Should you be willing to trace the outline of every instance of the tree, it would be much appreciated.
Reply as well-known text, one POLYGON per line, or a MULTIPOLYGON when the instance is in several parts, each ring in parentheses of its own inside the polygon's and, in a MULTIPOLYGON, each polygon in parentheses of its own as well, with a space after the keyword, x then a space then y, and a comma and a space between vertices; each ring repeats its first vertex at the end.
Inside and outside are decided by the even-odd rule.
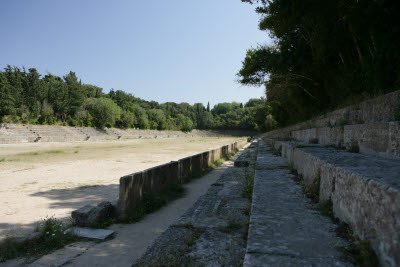
POLYGON ((86 108, 89 112, 92 117, 93 117, 94 125, 99 128, 104 129, 105 125, 113 126, 116 120, 120 118, 121 112, 121 108, 110 99, 106 98, 90 98, 86 100, 85 105, 86 108))
POLYGON ((5 74, 1 72, 0 73, 0 120, 6 115, 10 115, 14 110, 14 101, 15 101, 12 95, 11 88, 11 86, 7 79, 5 74))
POLYGON ((184 132, 189 132, 191 131, 193 126, 193 122, 187 117, 181 114, 180 113, 177 117, 177 124, 180 130, 184 132))
POLYGON ((387 0, 377 1, 360 0, 356 1, 337 0, 315 1, 262 0, 258 1, 241 0, 251 4, 258 4, 256 10, 261 16, 259 28, 269 33, 274 40, 272 44, 249 49, 238 73, 239 81, 243 84, 260 86, 265 84, 267 100, 272 106, 271 113, 281 126, 304 120, 338 105, 345 101, 349 102, 353 99, 396 90, 400 83, 400 50, 400 27, 398 16, 400 9, 400 2, 387 0))
POLYGON ((74 72, 71 71, 68 75, 64 76, 64 79, 67 86, 67 101, 69 109, 69 115, 73 116, 79 109, 85 100, 85 95, 83 90, 81 81, 78 81, 78 79, 74 72))
POLYGON ((208 101, 207 108, 207 112, 210 112, 210 103, 208 101))
POLYGON ((163 130, 166 129, 166 119, 165 115, 163 111, 159 109, 152 109, 148 111, 148 114, 149 120, 151 124, 151 129, 163 130))
POLYGON ((126 110, 123 110, 121 113, 120 119, 118 121, 117 126, 124 129, 129 128, 135 127, 134 126, 136 122, 136 118, 135 115, 131 112, 126 110))

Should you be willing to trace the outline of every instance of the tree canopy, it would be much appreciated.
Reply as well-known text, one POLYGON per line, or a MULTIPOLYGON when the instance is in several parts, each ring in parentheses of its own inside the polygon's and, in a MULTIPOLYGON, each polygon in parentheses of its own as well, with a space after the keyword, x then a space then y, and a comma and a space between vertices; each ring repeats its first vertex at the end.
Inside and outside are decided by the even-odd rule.
POLYGON ((323 1, 309 0, 241 0, 245 2, 257 5, 256 11, 261 17, 259 24, 260 30, 266 31, 273 40, 271 44, 249 49, 238 73, 240 83, 250 85, 265 85, 267 101, 271 113, 281 127, 304 120, 340 105, 346 104, 391 91, 399 89, 400 85, 400 19, 400 2, 391 0, 327 0, 323 1))
POLYGON ((109 127, 190 131, 194 129, 262 129, 263 120, 260 127, 254 119, 257 110, 263 108, 264 99, 252 99, 244 105, 236 102, 218 104, 212 109, 208 103, 206 108, 201 102, 195 104, 167 102, 161 104, 155 101, 146 101, 124 91, 111 89, 109 93, 103 93, 103 89, 97 86, 83 83, 73 71, 62 77, 59 77, 50 73, 44 76, 40 75, 34 67, 29 69, 7 66, 4 71, 0 71, 0 122, 42 124, 53 124, 77 126, 91 126, 100 128, 109 127))

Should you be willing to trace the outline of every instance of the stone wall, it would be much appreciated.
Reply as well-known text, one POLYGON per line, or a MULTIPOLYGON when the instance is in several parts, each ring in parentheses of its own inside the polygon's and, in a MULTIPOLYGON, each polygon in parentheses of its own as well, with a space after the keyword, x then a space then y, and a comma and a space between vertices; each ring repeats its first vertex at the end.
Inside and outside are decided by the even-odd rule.
POLYGON ((119 215, 123 217, 135 208, 141 201, 145 193, 157 194, 170 184, 183 183, 189 180, 191 176, 198 174, 208 168, 210 164, 238 148, 242 147, 248 142, 245 140, 240 140, 231 144, 215 149, 201 153, 175 161, 148 169, 143 171, 134 173, 120 178, 120 190, 118 204, 119 215))

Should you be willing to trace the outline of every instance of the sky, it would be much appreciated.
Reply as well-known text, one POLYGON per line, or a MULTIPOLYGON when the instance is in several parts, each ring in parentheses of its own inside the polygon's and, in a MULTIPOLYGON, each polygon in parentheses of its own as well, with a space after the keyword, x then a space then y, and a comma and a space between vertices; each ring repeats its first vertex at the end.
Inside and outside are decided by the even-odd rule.
POLYGON ((130 93, 137 97, 162 103, 167 102, 209 103, 213 106, 218 103, 235 101, 245 103, 248 99, 265 96, 263 87, 249 87, 238 84, 236 74, 240 68, 247 49, 269 43, 268 34, 258 29, 259 16, 254 11, 255 7, 237 0, 160 0, 148 1, 126 0, 0 0, 0 69, 9 65, 29 68, 34 67, 43 75, 49 72, 55 75, 62 76, 73 70, 84 83, 99 86, 107 93, 112 88, 130 93))

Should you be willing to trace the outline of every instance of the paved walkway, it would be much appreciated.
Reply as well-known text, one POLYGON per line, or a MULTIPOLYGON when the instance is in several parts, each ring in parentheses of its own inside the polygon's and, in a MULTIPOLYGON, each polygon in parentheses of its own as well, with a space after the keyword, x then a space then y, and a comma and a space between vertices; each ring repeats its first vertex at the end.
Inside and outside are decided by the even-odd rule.
POLYGON ((253 198, 246 254, 243 266, 351 266, 351 264, 342 261, 340 253, 333 246, 343 241, 337 237, 334 231, 335 226, 330 219, 321 215, 309 199, 305 198, 300 187, 294 180, 294 176, 287 168, 286 162, 281 158, 273 155, 271 150, 266 146, 264 142, 260 140, 258 152, 255 176, 253 198))

